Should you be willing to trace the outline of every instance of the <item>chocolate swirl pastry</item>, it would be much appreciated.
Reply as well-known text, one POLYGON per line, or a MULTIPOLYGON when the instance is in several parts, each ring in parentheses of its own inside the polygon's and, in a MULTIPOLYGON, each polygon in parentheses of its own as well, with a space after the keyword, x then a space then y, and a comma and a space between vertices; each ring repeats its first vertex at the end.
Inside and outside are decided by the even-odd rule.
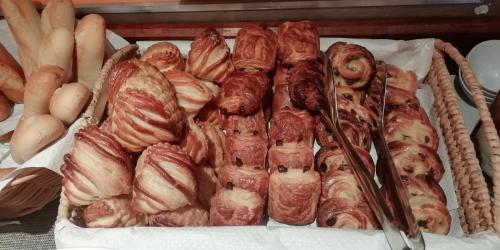
POLYGON ((202 32, 191 44, 191 49, 188 54, 185 71, 198 78, 214 82, 221 84, 226 81, 230 73, 234 71, 229 48, 226 43, 223 36, 213 29, 209 29, 202 32))
POLYGON ((125 196, 116 197, 94 201, 83 209, 83 221, 86 227, 93 228, 114 228, 119 227, 142 226, 146 225, 147 221, 147 217, 146 215, 136 211, 132 208, 129 197, 125 196))
POLYGON ((239 71, 236 71, 230 74, 229 78, 225 81, 220 93, 218 104, 222 114, 227 114, 250 115, 258 111, 261 106, 263 97, 264 97, 269 87, 269 80, 264 72, 252 70, 243 70, 239 71))
POLYGON ((197 165, 202 163, 207 160, 209 147, 208 146, 208 139, 206 135, 202 129, 194 122, 192 118, 187 118, 187 126, 185 136, 181 144, 182 149, 189 155, 193 162, 197 165))
POLYGON ((183 108, 186 113, 191 116, 195 116, 198 112, 201 109, 209 102, 217 96, 219 91, 219 87, 211 82, 200 80, 196 78, 190 74, 186 72, 177 70, 172 70, 165 73, 164 74, 167 80, 171 83, 175 90, 175 93, 179 106, 183 108))
POLYGON ((417 78, 415 72, 411 71, 404 71, 396 66, 392 65, 387 65, 387 85, 396 88, 402 89, 407 91, 415 95, 417 88, 417 78))
POLYGON ((352 173, 348 174, 344 174, 343 171, 330 171, 322 175, 321 180, 321 189, 320 204, 321 204, 329 200, 335 200, 338 205, 336 206, 348 206, 352 207, 366 202, 365 198, 359 186, 358 185, 354 175, 352 173))
POLYGON ((430 148, 434 151, 436 151, 438 147, 439 139, 435 130, 432 126, 423 121, 419 119, 414 119, 403 117, 395 116, 385 124, 384 130, 385 134, 386 141, 389 143, 395 141, 404 141, 424 145, 430 148))
POLYGON ((301 109, 305 109, 314 112, 325 103, 323 92, 323 75, 321 63, 310 61, 301 61, 296 64, 290 72, 289 83, 289 91, 291 100, 294 106, 301 109))
MULTIPOLYGON (((343 150, 339 146, 335 144, 330 144, 323 147, 316 153, 315 160, 315 168, 323 175, 331 173, 334 174, 354 174, 348 161, 345 157, 343 150)), ((360 147, 354 146, 355 151, 360 157, 368 168, 368 172, 373 176, 375 172, 375 167, 372 159, 369 152, 360 147)))
POLYGON ((63 192, 71 204, 76 206, 87 205, 96 200, 110 198, 117 195, 128 194, 132 193, 132 183, 134 172, 131 159, 119 143, 108 134, 93 126, 89 126, 81 129, 75 134, 75 140, 72 148, 70 152, 64 156, 64 164, 61 169, 64 176, 63 183, 63 192))
POLYGON ((124 147, 131 152, 137 152, 141 151, 148 146, 161 142, 177 142, 182 134, 184 113, 179 109, 175 95, 174 89, 167 80, 162 81, 156 78, 149 76, 133 76, 125 80, 116 93, 114 111, 110 116, 111 126, 111 132, 116 140, 124 147))
POLYGON ((198 166, 194 172, 198 186, 198 201, 202 207, 208 210, 210 209, 210 202, 212 198, 215 194, 218 181, 214 168, 207 166, 198 166))
POLYGON ((435 180, 431 178, 422 176, 420 176, 413 178, 402 178, 403 183, 407 189, 410 196, 424 196, 438 200, 446 204, 447 200, 445 194, 443 190, 435 180))
POLYGON ((227 136, 249 135, 265 137, 266 136, 266 132, 264 114, 262 109, 254 114, 249 116, 230 115, 226 116, 226 119, 224 120, 223 127, 227 136))
POLYGON ((267 138, 257 135, 234 135, 232 136, 227 136, 225 139, 225 164, 233 164, 239 166, 247 165, 254 166, 260 166, 264 167, 267 151, 267 138))
POLYGON ((141 154, 137 164, 133 189, 132 203, 135 209, 145 213, 154 214, 163 211, 172 211, 185 206, 195 204, 197 195, 197 183, 193 172, 194 168, 194 164, 186 153, 177 146, 172 145, 165 143, 160 143, 149 147, 141 154))
POLYGON ((160 72, 164 73, 168 72, 172 70, 177 70, 181 71, 184 70, 185 62, 179 49, 174 44, 167 42, 158 42, 147 48, 143 55, 141 56, 140 60, 145 61, 156 67, 160 72))
POLYGON ((292 143, 284 143, 276 144, 272 145, 268 152, 268 163, 271 173, 274 173, 275 171, 282 172, 286 172, 290 169, 299 169, 305 172, 313 169, 313 150, 310 144, 302 143, 290 142, 292 143))
POLYGON ((254 26, 240 29, 236 36, 234 48, 233 61, 234 67, 237 69, 253 68, 262 70, 269 73, 274 67, 276 58, 277 44, 277 37, 275 33, 269 29, 261 26, 254 26))
POLYGON ((305 172, 301 169, 288 169, 288 171, 280 173, 274 173, 270 175, 269 188, 268 215, 273 219, 279 222, 294 225, 305 225, 314 221, 319 196, 321 191, 320 178, 319 174, 314 171, 307 171, 305 172))
POLYGON ((269 176, 266 170, 260 166, 253 167, 251 166, 247 166, 225 165, 221 170, 219 176, 218 189, 225 188, 231 188, 235 187, 254 192, 258 194, 264 199, 266 199, 268 190, 269 176))
POLYGON ((318 210, 317 225, 320 227, 331 227, 349 229, 363 230, 366 229, 371 230, 380 228, 379 225, 372 212, 367 205, 368 204, 357 206, 352 207, 350 206, 342 207, 334 200, 328 200, 320 205, 318 210))
POLYGON ((357 90, 354 89, 346 86, 337 86, 336 90, 336 94, 339 99, 343 99, 349 101, 350 101, 355 105, 359 105, 363 102, 365 97, 365 93, 363 91, 357 90))
POLYGON ((228 187, 219 190, 214 197, 211 202, 210 217, 209 215, 210 220, 209 224, 212 226, 230 226, 253 225, 261 225, 263 222, 265 200, 257 193, 248 191, 240 188, 228 186, 228 187))
POLYGON ((303 110, 296 110, 285 107, 279 111, 273 114, 270 126, 270 133, 269 133, 271 145, 279 145, 279 144, 295 142, 299 143, 303 143, 307 146, 311 146, 313 142, 313 134, 314 124, 313 119, 307 111, 303 110))
POLYGON ((207 210, 195 205, 196 206, 188 206, 180 208, 174 211, 166 211, 158 213, 159 214, 150 215, 148 219, 148 225, 158 227, 176 227, 199 226, 208 226, 208 218, 209 214, 207 210))
POLYGON ((332 64, 334 75, 334 83, 341 86, 346 86, 357 89, 362 88, 368 84, 373 79, 375 72, 375 60, 370 51, 363 47, 355 44, 348 44, 344 42, 336 42, 329 47, 326 53, 332 64))
POLYGON ((451 217, 448 210, 446 206, 442 201, 434 199, 429 197, 423 196, 410 196, 410 206, 417 222, 417 224, 423 232, 447 235, 450 229, 451 223, 451 217))
POLYGON ((300 21, 298 22, 285 22, 280 25, 278 29, 278 57, 281 63, 286 64, 295 64, 300 61, 309 60, 316 60, 320 58, 320 41, 317 29, 311 21, 300 21))
POLYGON ((395 141, 387 143, 399 175, 414 178, 421 175, 429 176, 439 183, 444 173, 444 167, 436 151, 426 146, 404 141, 395 141))

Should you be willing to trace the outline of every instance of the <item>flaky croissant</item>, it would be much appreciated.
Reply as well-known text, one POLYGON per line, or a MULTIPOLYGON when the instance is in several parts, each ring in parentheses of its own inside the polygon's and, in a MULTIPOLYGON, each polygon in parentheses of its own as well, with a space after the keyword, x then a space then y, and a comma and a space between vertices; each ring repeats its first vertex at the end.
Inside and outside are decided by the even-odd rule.
POLYGON ((185 63, 181 53, 179 49, 174 44, 167 42, 158 42, 147 48, 139 60, 145 61, 156 67, 164 74, 172 70, 184 70, 185 63))
POLYGON ((357 89, 362 88, 370 82, 374 76, 375 70, 375 60, 370 51, 363 47, 356 44, 348 44, 344 42, 336 42, 330 46, 326 52, 331 62, 333 68, 335 84, 342 86, 348 86, 357 89))
POLYGON ((135 209, 145 213, 154 214, 163 211, 172 211, 185 206, 195 204, 197 196, 197 183, 193 172, 194 166, 188 155, 177 146, 171 145, 167 143, 161 143, 148 147, 141 155, 137 164, 133 189, 132 203, 135 209))
POLYGON ((261 225, 263 221, 265 200, 257 193, 245 190, 240 188, 227 186, 227 187, 219 190, 211 201, 210 218, 210 225, 215 226, 229 226, 252 225, 261 225))
POLYGON ((313 23, 309 21, 300 21, 298 22, 285 22, 280 25, 278 29, 278 57, 282 64, 294 64, 300 61, 309 60, 316 60, 320 58, 319 38, 319 34, 313 23))
POLYGON ((234 69, 231 58, 230 51, 225 41, 223 36, 213 29, 209 29, 204 31, 198 36, 195 39, 191 44, 191 49, 189 52, 186 64, 186 72, 190 73, 196 77, 202 79, 214 82, 221 84, 226 81, 229 75, 234 69))
POLYGON ((77 206, 90 204, 92 202, 99 199, 104 199, 123 194, 130 194, 132 190, 133 168, 131 159, 117 141, 108 134, 100 130, 94 126, 89 126, 78 131, 75 135, 75 140, 72 148, 69 154, 65 155, 64 160, 64 164, 61 169, 64 176, 63 183, 63 192, 71 204, 77 206))
POLYGON ((147 216, 144 214, 136 211, 132 208, 129 197, 125 196, 121 197, 120 196, 111 198, 94 201, 90 205, 85 207, 83 211, 83 221, 86 226, 92 228, 114 228, 119 227, 142 226, 147 225, 147 216))
POLYGON ((240 69, 251 68, 260 69, 266 72, 271 71, 274 67, 276 58, 277 44, 277 37, 275 33, 269 29, 261 26, 253 26, 240 29, 235 40, 233 59, 233 64, 236 69, 240 69))

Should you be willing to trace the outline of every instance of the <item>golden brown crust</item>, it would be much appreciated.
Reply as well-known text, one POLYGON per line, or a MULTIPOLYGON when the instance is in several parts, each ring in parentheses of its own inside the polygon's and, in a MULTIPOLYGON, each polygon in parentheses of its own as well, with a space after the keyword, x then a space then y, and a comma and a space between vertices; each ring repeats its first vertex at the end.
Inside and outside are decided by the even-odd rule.
POLYGON ((285 22, 280 25, 278 29, 278 57, 283 64, 294 64, 300 61, 309 60, 317 60, 320 56, 320 51, 319 44, 320 44, 318 31, 311 21, 301 21, 297 22, 285 22))
POLYGON ((230 188, 235 187, 258 193, 263 199, 266 199, 268 190, 269 176, 266 170, 259 166, 254 167, 252 166, 243 166, 229 165, 225 165, 221 170, 219 176, 218 189, 225 188, 230 188))
POLYGON ((211 201, 210 218, 210 226, 230 226, 253 225, 261 225, 263 221, 265 200, 256 193, 235 187, 229 189, 225 188, 219 190, 211 201))
POLYGON ((266 72, 271 71, 274 67, 276 58, 277 44, 277 37, 275 33, 269 29, 261 26, 254 26, 240 29, 236 37, 234 48, 233 61, 235 69, 242 69, 249 68, 260 69, 266 72))
POLYGON ((197 196, 197 185, 195 177, 193 173, 194 165, 187 154, 177 146, 175 146, 165 143, 160 143, 149 147, 144 151, 138 161, 136 169, 133 191, 132 203, 135 209, 145 213, 154 214, 163 211, 172 211, 185 206, 195 204, 197 196))
POLYGON ((185 70, 198 78, 214 82, 221 84, 226 81, 229 75, 234 69, 231 59, 230 51, 225 41, 223 36, 213 29, 209 29, 202 32, 191 44, 191 49, 189 52, 186 64, 186 68, 185 70))
POLYGON ((107 199, 98 200, 93 202, 83 210, 83 221, 85 225, 90 228, 114 228, 119 227, 142 226, 146 225, 147 216, 133 209, 130 203, 130 199, 126 196, 120 196, 107 199))
POLYGON ((395 116, 385 124, 384 130, 386 139, 388 143, 395 141, 405 141, 423 145, 430 147, 432 150, 436 151, 438 147, 439 139, 435 130, 432 126, 421 120, 417 118, 415 119, 405 117, 401 117, 395 116))
POLYGON ((306 145, 312 145, 314 124, 313 119, 307 111, 301 110, 302 111, 286 108, 285 108, 273 114, 272 120, 271 120, 269 136, 271 145, 295 142, 299 143, 303 143, 306 145))
POLYGON ((313 151, 312 146, 304 143, 299 143, 293 142, 291 143, 283 143, 279 145, 272 145, 268 152, 268 163, 271 173, 274 173, 276 171, 281 172, 285 172, 289 169, 300 169, 304 171, 313 170, 313 151))
POLYGON ((94 126, 90 126, 78 131, 75 135, 75 142, 69 154, 65 155, 64 160, 64 164, 61 169, 64 176, 63 183, 63 192, 72 205, 86 205, 97 199, 104 199, 123 194, 129 194, 132 190, 133 168, 131 160, 120 144, 109 135, 94 126))
POLYGON ((266 137, 266 129, 265 127, 266 123, 264 118, 264 114, 262 110, 261 110, 250 116, 228 115, 224 121, 223 126, 227 136, 240 135, 249 135, 262 137, 266 137))
POLYGON ((396 66, 392 65, 387 65, 387 85, 396 88, 402 89, 407 91, 413 94, 415 94, 418 86, 417 85, 417 78, 415 72, 411 71, 404 71, 396 66))
POLYGON ((267 150, 267 138, 262 137, 258 135, 235 135, 231 136, 227 136, 225 139, 225 164, 232 164, 240 166, 244 165, 255 166, 260 166, 264 169, 267 150))
MULTIPOLYGON (((315 168, 323 175, 329 174, 329 173, 338 175, 341 174, 353 174, 353 172, 350 165, 345 157, 343 150, 339 146, 335 144, 330 144, 323 147, 316 153, 315 160, 315 168)), ((375 172, 375 166, 369 152, 360 147, 354 146, 355 151, 360 157, 368 168, 368 172, 373 176, 375 172)))
POLYGON ((140 60, 146 61, 160 70, 164 74, 172 70, 177 70, 181 71, 184 70, 185 63, 181 53, 179 49, 174 44, 167 42, 158 42, 147 48, 143 55, 141 56, 140 60))
POLYGON ((348 44, 344 42, 337 42, 330 46, 326 53, 331 61, 334 74, 334 78, 335 84, 342 86, 348 86, 357 89, 362 88, 370 82, 374 76, 375 70, 375 60, 370 51, 363 47, 355 44, 348 44))
POLYGON ((220 169, 224 164, 225 152, 225 136, 220 126, 203 123, 200 125, 207 138, 208 152, 208 162, 211 167, 215 170, 216 174, 218 174, 220 169))
POLYGON ((288 85, 288 81, 290 70, 290 68, 282 64, 277 63, 276 70, 275 69, 273 80, 273 84, 275 87, 281 85, 288 85))
POLYGON ((349 206, 349 207, 358 206, 367 202, 359 186, 353 173, 347 174, 343 171, 330 171, 321 175, 321 189, 320 204, 321 204, 329 200, 334 200, 338 207, 342 207, 349 206))
POLYGON ((417 222, 417 224, 423 232, 447 235, 450 229, 451 223, 451 217, 448 210, 446 206, 442 201, 433 199, 429 197, 423 196, 410 196, 410 206, 417 222))
POLYGON ((287 109, 298 110, 293 105, 290 98, 289 85, 287 84, 282 84, 278 85, 274 85, 274 93, 272 103, 272 112, 273 114, 278 112, 282 109, 289 108, 287 109))
POLYGON ((338 205, 335 200, 329 200, 319 206, 318 212, 317 225, 320 227, 330 227, 361 230, 368 229, 378 229, 379 227, 378 223, 370 209, 366 205, 358 206, 350 207, 352 206, 341 207, 339 203, 338 205))
POLYGON ((149 226, 162 227, 176 227, 199 226, 208 226, 208 218, 209 214, 207 210, 195 205, 196 206, 188 206, 180 208, 174 211, 166 211, 155 214, 149 216, 148 223, 149 226))
POLYGON ((321 64, 317 62, 305 61, 301 61, 296 64, 290 72, 289 83, 289 88, 290 98, 294 106, 302 109, 305 108, 311 111, 315 111, 325 102, 323 92, 324 87, 323 84, 323 76, 321 64))
POLYGON ((213 100, 207 103, 198 113, 196 117, 196 120, 204 123, 213 125, 222 126, 224 120, 224 116, 221 113, 219 108, 218 107, 217 103, 217 99, 213 99, 213 100))

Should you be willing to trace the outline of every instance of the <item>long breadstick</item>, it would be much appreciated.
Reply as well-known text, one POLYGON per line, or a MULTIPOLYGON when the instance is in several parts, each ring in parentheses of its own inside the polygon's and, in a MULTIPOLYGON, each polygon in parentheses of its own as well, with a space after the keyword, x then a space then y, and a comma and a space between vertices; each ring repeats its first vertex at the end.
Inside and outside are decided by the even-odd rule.
POLYGON ((64 28, 73 34, 75 26, 75 12, 73 4, 71 0, 49 0, 41 15, 41 28, 42 36, 45 37, 53 30, 59 28, 64 28))
POLYGON ((65 70, 64 77, 64 82, 69 82, 72 78, 72 64, 74 48, 74 38, 73 34, 64 28, 58 28, 51 31, 44 39, 40 47, 38 58, 38 66, 51 65, 55 65, 60 67, 65 70))
POLYGON ((1 0, 0 5, 1 9, 8 24, 9 28, 15 39, 18 46, 18 52, 25 77, 29 76, 33 70, 37 67, 37 59, 38 51, 41 41, 40 16, 31 0, 1 0))
POLYGON ((25 118, 37 115, 49 114, 49 108, 50 100, 55 90, 61 86, 63 79, 64 70, 57 66, 47 65, 39 68, 33 72, 31 76, 27 80, 26 89, 24 97, 24 104, 23 117, 25 118))

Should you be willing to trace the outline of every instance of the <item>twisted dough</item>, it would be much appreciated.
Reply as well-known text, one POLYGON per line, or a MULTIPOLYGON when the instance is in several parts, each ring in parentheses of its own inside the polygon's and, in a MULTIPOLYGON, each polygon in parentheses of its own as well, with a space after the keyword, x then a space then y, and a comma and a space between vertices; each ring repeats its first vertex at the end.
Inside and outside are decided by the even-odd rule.
POLYGON ((373 79, 375 72, 375 60, 370 51, 363 47, 355 44, 348 44, 344 42, 336 42, 328 48, 327 52, 326 52, 332 64, 334 75, 334 83, 341 86, 348 86, 357 89, 362 88, 366 85, 373 79))

